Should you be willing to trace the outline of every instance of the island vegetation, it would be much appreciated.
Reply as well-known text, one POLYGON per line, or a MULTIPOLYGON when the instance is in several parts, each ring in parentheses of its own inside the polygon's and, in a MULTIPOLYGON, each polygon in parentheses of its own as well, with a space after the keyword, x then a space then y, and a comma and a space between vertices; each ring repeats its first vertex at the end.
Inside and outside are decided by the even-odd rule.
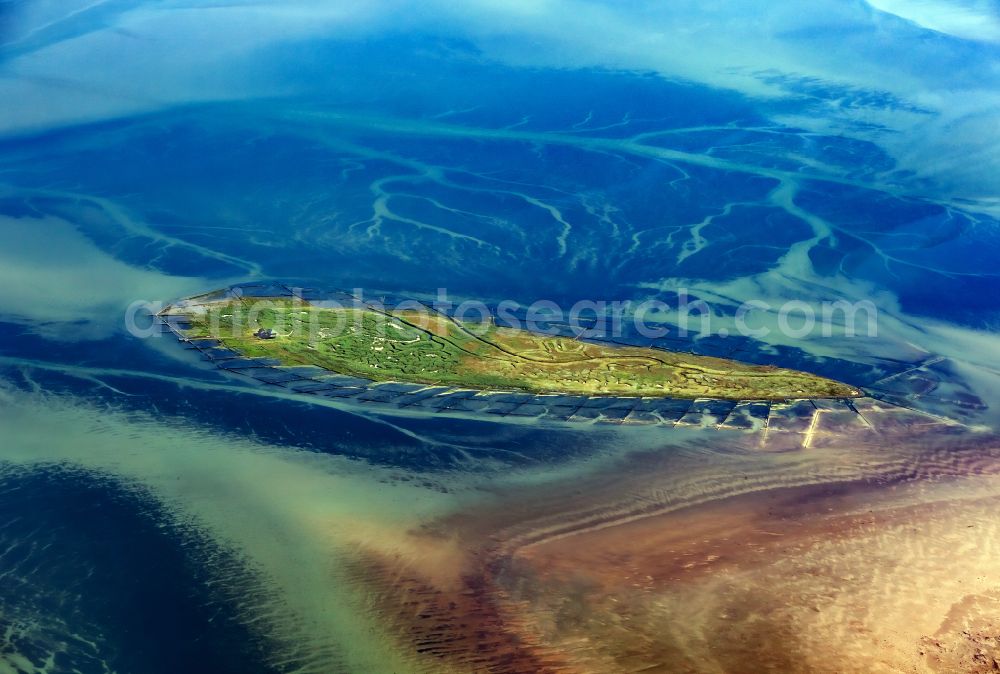
POLYGON ((253 302, 237 299, 186 305, 183 311, 191 322, 185 336, 215 339, 243 356, 275 358, 283 365, 313 365, 337 374, 355 376, 377 381, 396 381, 479 389, 591 395, 620 395, 681 398, 786 399, 858 396, 861 392, 849 385, 804 372, 659 349, 593 342, 482 323, 463 322, 429 309, 387 312, 365 306, 324 307, 286 298, 254 298, 253 302))

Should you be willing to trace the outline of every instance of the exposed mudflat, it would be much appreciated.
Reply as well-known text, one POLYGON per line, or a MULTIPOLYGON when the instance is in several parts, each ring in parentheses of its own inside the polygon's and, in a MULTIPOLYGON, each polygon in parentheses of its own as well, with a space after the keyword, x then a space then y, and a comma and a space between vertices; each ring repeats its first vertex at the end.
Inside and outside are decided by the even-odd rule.
POLYGON ((636 455, 612 472, 534 494, 529 489, 503 494, 498 506, 452 517, 407 535, 432 548, 446 540, 459 542, 448 563, 368 557, 358 578, 376 588, 376 611, 396 627, 396 634, 420 662, 452 664, 460 671, 551 672, 944 672, 991 671, 998 649, 1000 594, 1000 447, 994 438, 979 438, 942 455, 935 444, 945 439, 923 437, 910 447, 922 467, 874 444, 799 457, 739 454, 730 457, 742 470, 721 472, 686 452, 636 455))

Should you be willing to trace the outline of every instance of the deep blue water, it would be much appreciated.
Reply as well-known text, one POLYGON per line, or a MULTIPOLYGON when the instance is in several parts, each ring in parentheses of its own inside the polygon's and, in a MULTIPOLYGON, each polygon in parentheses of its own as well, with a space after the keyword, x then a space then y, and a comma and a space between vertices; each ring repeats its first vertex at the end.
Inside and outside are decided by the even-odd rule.
MULTIPOLYGON (((126 671, 171 672, 185 671, 248 672, 268 671, 263 664, 269 647, 230 616, 233 596, 215 596, 205 572, 192 563, 193 558, 208 555, 233 578, 232 590, 241 587, 239 560, 223 551, 210 551, 196 533, 165 528, 154 504, 138 489, 81 472, 53 466, 29 471, 4 470, 0 478, 0 506, 6 519, 0 532, 4 569, 4 610, 0 623, 5 634, 4 655, 18 654, 30 662, 47 663, 50 671, 126 671)), ((254 589, 248 578, 241 582, 249 600, 254 589)))

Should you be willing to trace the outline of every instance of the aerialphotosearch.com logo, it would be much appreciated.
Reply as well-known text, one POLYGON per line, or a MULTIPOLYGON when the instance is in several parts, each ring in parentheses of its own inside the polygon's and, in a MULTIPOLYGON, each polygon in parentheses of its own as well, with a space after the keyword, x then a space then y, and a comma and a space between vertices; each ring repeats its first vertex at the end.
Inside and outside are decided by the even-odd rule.
MULTIPOLYGON (((653 341, 667 337, 691 338, 739 336, 763 340, 776 333, 793 340, 821 337, 878 336, 878 310, 874 302, 841 300, 813 302, 799 300, 775 301, 749 300, 734 308, 730 304, 717 309, 681 288, 673 302, 652 298, 639 301, 578 300, 568 308, 552 300, 538 300, 528 305, 507 299, 492 305, 476 300, 451 302, 446 289, 440 288, 434 301, 407 300, 387 305, 382 298, 368 300, 362 288, 321 299, 301 300, 301 291, 293 288, 287 298, 261 298, 241 296, 238 287, 231 291, 239 303, 240 311, 210 311, 212 304, 185 303, 175 309, 193 316, 204 315, 210 334, 223 338, 227 330, 237 336, 264 326, 278 336, 303 336, 313 341, 337 336, 366 317, 368 329, 384 330, 397 320, 440 334, 447 334, 445 325, 459 321, 466 331, 483 334, 495 325, 555 336, 570 333, 573 337, 600 340, 636 335, 653 341), (288 311, 296 306, 333 311, 288 311)), ((134 301, 125 312, 125 326, 132 335, 143 338, 162 334, 152 318, 168 308, 163 302, 134 301)))

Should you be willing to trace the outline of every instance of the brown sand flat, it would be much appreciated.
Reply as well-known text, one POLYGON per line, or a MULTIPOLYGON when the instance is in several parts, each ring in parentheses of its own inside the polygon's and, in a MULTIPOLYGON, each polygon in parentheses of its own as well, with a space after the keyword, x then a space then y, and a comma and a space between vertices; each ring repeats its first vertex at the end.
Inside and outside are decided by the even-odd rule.
POLYGON ((562 484, 501 494, 491 507, 454 516, 409 533, 410 546, 433 548, 445 532, 458 542, 451 563, 429 554, 394 558, 365 551, 358 573, 372 589, 372 607, 418 665, 428 671, 521 672, 998 672, 1000 668, 1000 586, 1000 461, 991 439, 980 439, 959 449, 949 434, 939 441, 925 436, 905 449, 891 442, 774 455, 735 446, 727 457, 675 450, 630 456, 612 471, 562 484))
POLYGON ((868 511, 858 511, 853 493, 848 514, 839 513, 839 496, 819 494, 816 501, 828 510, 795 515, 793 507, 808 495, 802 493, 758 495, 706 508, 657 517, 531 547, 514 564, 535 573, 518 587, 518 597, 530 599, 536 627, 547 642, 585 636, 598 643, 582 662, 590 671, 737 672, 768 671, 837 672, 975 672, 977 649, 989 652, 1000 632, 1000 612, 996 612, 1000 580, 1000 481, 994 477, 959 481, 921 494, 902 493, 896 498, 873 498, 868 511), (573 596, 580 607, 574 620, 567 610, 566 598, 573 596))

